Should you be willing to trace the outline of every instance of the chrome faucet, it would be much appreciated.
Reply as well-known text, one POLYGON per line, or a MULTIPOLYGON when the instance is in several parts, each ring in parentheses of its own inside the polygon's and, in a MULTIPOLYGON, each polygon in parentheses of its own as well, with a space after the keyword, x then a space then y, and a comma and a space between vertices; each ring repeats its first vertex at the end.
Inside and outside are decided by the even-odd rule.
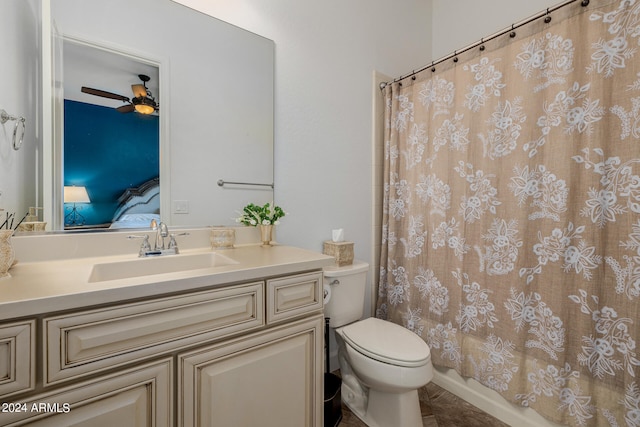
POLYGON ((143 239, 143 241, 139 249, 139 257, 146 257, 151 252, 151 248, 149 242, 149 236, 146 234, 142 235, 130 235, 126 237, 129 239, 143 239))
POLYGON ((169 236, 168 228, 166 224, 164 222, 160 222, 160 223, 157 227, 156 233, 155 250, 164 250, 165 246, 164 239, 169 236))
POLYGON ((165 255, 172 255, 180 253, 178 247, 175 237, 180 236, 189 235, 189 233, 185 232, 177 234, 170 234, 167 225, 163 222, 158 223, 154 218, 150 224, 151 230, 156 232, 156 236, 153 249, 149 243, 149 234, 137 235, 131 235, 127 237, 130 239, 139 238, 144 239, 139 250, 139 256, 143 257, 165 255), (170 241, 165 249, 165 238, 170 237, 170 241))
POLYGON ((152 231, 156 231, 156 236, 153 251, 165 250, 164 239, 169 236, 168 228, 164 222, 157 223, 156 219, 152 219, 150 223, 150 227, 152 231))

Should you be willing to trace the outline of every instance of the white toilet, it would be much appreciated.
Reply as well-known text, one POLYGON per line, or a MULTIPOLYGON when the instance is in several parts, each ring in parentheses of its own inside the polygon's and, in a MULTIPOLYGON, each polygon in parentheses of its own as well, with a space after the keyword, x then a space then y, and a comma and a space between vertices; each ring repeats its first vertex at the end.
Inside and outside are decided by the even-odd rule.
POLYGON ((343 401, 351 411, 370 427, 416 427, 423 426, 417 389, 427 384, 434 377, 429 346, 416 334, 399 325, 376 318, 369 318, 362 320, 368 263, 355 261, 352 265, 341 267, 333 266, 324 268, 325 306, 325 316, 330 318, 330 326, 335 329, 342 383, 341 393, 343 401))

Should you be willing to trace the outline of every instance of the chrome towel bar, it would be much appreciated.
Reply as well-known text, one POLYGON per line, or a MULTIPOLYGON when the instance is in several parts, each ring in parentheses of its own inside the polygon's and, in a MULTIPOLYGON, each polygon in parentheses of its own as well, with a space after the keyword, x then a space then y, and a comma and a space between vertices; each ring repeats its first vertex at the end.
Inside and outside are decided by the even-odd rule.
POLYGON ((259 183, 236 182, 226 181, 219 179, 217 182, 218 186, 222 187, 227 184, 239 185, 252 186, 262 186, 274 188, 274 184, 273 183, 269 184, 259 183))

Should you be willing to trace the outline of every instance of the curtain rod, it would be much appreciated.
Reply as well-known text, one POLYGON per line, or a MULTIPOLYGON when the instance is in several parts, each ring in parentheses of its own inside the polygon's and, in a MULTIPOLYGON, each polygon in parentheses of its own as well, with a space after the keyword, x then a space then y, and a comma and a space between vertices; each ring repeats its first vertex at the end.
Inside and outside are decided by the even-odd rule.
MULTIPOLYGON (((406 75, 397 78, 390 82, 384 82, 380 83, 380 90, 384 89, 389 84, 400 82, 405 79, 411 77, 415 80, 415 75, 431 67, 435 73, 435 66, 449 59, 453 58, 454 62, 458 60, 457 55, 468 51, 476 47, 480 46, 480 50, 484 50, 484 43, 492 40, 505 34, 510 33, 511 38, 514 38, 516 34, 514 30, 521 27, 544 16, 546 24, 551 21, 550 13, 573 3, 579 0, 569 0, 557 5, 546 9, 532 16, 512 25, 500 31, 471 44, 459 50, 457 50, 425 66, 406 75)), ((589 6, 590 0, 581 0, 581 7, 589 6)))

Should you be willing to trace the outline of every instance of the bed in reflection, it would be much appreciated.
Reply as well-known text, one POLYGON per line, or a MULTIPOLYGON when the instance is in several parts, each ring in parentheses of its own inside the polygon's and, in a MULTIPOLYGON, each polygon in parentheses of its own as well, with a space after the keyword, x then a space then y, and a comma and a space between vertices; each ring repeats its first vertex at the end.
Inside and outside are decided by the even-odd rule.
POLYGON ((115 212, 112 223, 108 228, 112 229, 148 228, 154 218, 159 224, 160 220, 160 214, 159 179, 157 177, 143 183, 137 187, 128 189, 118 198, 119 206, 115 212))

